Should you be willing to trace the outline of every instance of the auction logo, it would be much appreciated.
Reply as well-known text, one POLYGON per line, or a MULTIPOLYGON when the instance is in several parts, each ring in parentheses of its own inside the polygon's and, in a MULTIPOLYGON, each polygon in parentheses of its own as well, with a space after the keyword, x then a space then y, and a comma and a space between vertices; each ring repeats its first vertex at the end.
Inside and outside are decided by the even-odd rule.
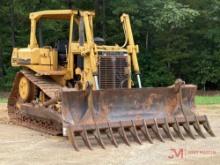
POLYGON ((170 149, 171 152, 169 156, 168 157, 169 159, 180 158, 178 159, 183 159, 184 153, 184 149, 183 148, 175 149, 171 148, 173 149, 170 149))
POLYGON ((202 150, 187 150, 183 148, 179 148, 175 149, 176 148, 172 148, 171 147, 170 152, 168 156, 169 159, 182 159, 186 157, 187 156, 202 156, 200 155, 212 156, 216 154, 216 151, 214 150, 206 150, 208 149, 202 150))

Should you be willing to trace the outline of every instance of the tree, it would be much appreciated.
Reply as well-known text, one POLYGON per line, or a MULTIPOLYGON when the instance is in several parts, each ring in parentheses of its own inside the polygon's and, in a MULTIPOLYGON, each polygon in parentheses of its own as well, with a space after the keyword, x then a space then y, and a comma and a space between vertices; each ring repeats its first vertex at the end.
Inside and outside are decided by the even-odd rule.
MULTIPOLYGON (((3 81, 11 82, 10 75, 13 79, 14 73, 10 66, 10 59, 13 46, 23 47, 27 47, 29 40, 30 26, 29 13, 34 11, 52 9, 65 9, 69 8, 85 10, 95 10, 96 12, 94 23, 95 36, 103 37, 106 41, 106 44, 117 44, 122 45, 124 42, 124 33, 119 18, 122 13, 127 13, 130 15, 134 37, 136 42, 140 47, 139 61, 142 75, 143 86, 164 86, 173 83, 176 78, 183 78, 186 82, 198 84, 199 88, 208 89, 220 89, 220 29, 220 1, 218 0, 141 0, 82 0, 78 1, 74 0, 64 0, 60 1, 54 0, 1 0, 0 7, 0 37, 2 41, 0 45, 0 74, 2 74, 3 63, 5 69, 6 75, 3 81)), ((45 43, 55 41, 65 35, 65 31, 66 27, 55 21, 54 23, 42 22, 38 26, 39 43, 45 43)))
POLYGON ((14 0, 10 0, 9 3, 9 7, 10 5, 9 9, 10 13, 9 11, 10 15, 10 21, 11 35, 11 39, 12 47, 15 47, 16 43, 15 28, 16 25, 14 17, 14 0))

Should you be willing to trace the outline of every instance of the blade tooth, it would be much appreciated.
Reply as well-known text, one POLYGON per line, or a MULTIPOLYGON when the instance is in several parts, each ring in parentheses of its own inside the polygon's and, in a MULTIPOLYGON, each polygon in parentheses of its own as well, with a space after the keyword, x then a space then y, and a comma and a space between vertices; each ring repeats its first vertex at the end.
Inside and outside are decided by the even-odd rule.
POLYGON ((136 126, 133 120, 131 120, 132 126, 130 129, 131 134, 132 134, 139 144, 142 144, 142 142, 139 136, 138 137, 138 133, 136 127, 136 126))
POLYGON ((187 116, 185 116, 185 124, 184 122, 183 127, 186 132, 191 138, 195 140, 196 139, 192 132, 188 121, 187 116))
POLYGON ((168 122, 167 123, 167 118, 164 118, 164 125, 163 123, 162 127, 164 131, 171 140, 171 141, 175 141, 175 140, 172 134, 171 133, 168 122))
POLYGON ((92 150, 92 146, 88 137, 87 131, 86 130, 84 126, 83 125, 83 130, 80 134, 84 142, 88 147, 91 151, 92 150))
POLYGON ((198 119, 196 115, 194 115, 195 117, 195 122, 193 124, 194 128, 198 134, 199 135, 204 138, 206 138, 201 129, 198 119))
POLYGON ((207 116, 205 116, 205 123, 204 121, 203 126, 208 133, 212 136, 215 137, 215 135, 210 126, 207 116))
POLYGON ((174 117, 175 121, 174 125, 173 123, 173 128, 174 130, 179 136, 182 140, 186 140, 185 139, 181 131, 179 124, 179 122, 178 122, 176 117, 174 117))
POLYGON ((156 136, 158 137, 161 142, 165 142, 161 134, 160 135, 160 131, 157 123, 157 120, 158 119, 154 118, 154 125, 151 127, 156 136))
POLYGON ((99 128, 98 128, 96 123, 95 122, 96 132, 95 130, 94 135, 97 140, 100 144, 103 149, 105 149, 105 145, 101 137, 101 134, 99 128))
POLYGON ((78 146, 75 140, 75 134, 73 128, 71 126, 67 129, 68 133, 68 138, 70 141, 72 145, 75 149, 76 151, 80 151, 79 150, 78 146))
POLYGON ((151 137, 147 126, 146 121, 147 120, 143 119, 143 126, 144 130, 141 129, 147 139, 150 143, 153 143, 153 141, 151 137))
POLYGON ((120 124, 119 133, 127 145, 130 146, 130 143, 128 139, 123 126, 122 121, 120 121, 120 124))
MULTIPOLYGON (((112 142, 115 146, 116 147, 118 147, 118 144, 114 136, 114 134, 111 126, 109 122, 107 122, 108 126, 108 129, 111 137, 110 138, 112 142)), ((109 136, 108 132, 107 135, 109 136)))

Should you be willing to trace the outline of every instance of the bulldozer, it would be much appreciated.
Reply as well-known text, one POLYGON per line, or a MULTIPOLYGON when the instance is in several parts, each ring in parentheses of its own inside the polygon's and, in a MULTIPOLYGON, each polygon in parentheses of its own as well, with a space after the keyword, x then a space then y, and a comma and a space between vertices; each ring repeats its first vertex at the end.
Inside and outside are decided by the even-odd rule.
POLYGON ((145 141, 152 143, 154 138, 162 142, 167 138, 174 141, 178 138, 184 140, 186 135, 195 140, 197 135, 206 138, 204 130, 211 136, 215 136, 205 115, 198 115, 195 111, 195 105, 194 100, 197 88, 197 85, 187 84, 178 78, 173 85, 166 87, 142 87, 138 59, 139 47, 134 41, 129 15, 123 13, 120 18, 125 40, 124 45, 105 45, 102 38, 98 38, 94 37, 93 21, 95 13, 90 11, 68 10, 45 10, 47 11, 32 12, 29 17, 31 22, 30 35, 30 42, 27 48, 13 48, 11 63, 13 67, 21 67, 20 71, 16 74, 8 101, 8 112, 11 122, 36 130, 53 135, 67 136, 75 150, 79 151, 80 145, 86 145, 89 149, 93 149, 92 139, 104 149, 106 146, 106 138, 116 147, 122 142, 130 145, 132 139, 141 145, 145 141), (65 42, 60 40, 56 41, 54 45, 40 45, 37 36, 37 31, 39 20, 66 20, 68 23, 68 38, 65 42), (132 79, 135 78, 137 83, 136 88, 132 79), (80 139, 83 143, 79 143, 80 139))

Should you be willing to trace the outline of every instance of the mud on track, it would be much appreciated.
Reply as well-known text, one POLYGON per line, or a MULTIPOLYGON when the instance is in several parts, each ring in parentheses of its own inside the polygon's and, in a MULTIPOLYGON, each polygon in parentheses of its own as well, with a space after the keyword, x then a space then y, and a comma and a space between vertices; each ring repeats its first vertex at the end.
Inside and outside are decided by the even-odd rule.
POLYGON ((7 111, 6 104, 0 104, 0 165, 15 164, 19 164, 23 165, 30 164, 90 164, 100 165, 107 164, 117 165, 150 164, 184 164, 186 165, 191 164, 196 165, 218 164, 220 160, 220 105, 202 106, 196 108, 201 111, 199 112, 207 114, 211 125, 217 137, 213 138, 206 134, 208 138, 204 139, 197 136, 197 140, 193 140, 188 137, 183 141, 177 138, 175 143, 166 138, 166 143, 161 143, 155 139, 153 145, 145 141, 142 146, 134 142, 129 147, 121 143, 117 149, 112 145, 108 145, 105 150, 101 149, 98 145, 92 152, 85 147, 80 150, 80 152, 76 152, 71 146, 65 137, 59 137, 46 135, 35 131, 8 123, 7 111))

